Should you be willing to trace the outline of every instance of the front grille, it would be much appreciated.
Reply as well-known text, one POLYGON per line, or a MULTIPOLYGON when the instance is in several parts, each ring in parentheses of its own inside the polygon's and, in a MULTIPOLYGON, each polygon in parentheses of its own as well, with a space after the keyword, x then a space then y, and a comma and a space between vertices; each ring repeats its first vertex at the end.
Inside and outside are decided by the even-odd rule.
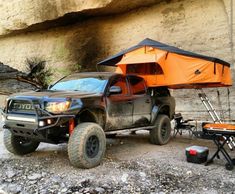
POLYGON ((8 104, 8 113, 16 113, 31 114, 35 114, 35 110, 33 106, 35 105, 39 106, 39 103, 37 102, 33 102, 33 105, 30 101, 24 100, 17 100, 13 99, 15 100, 10 100, 8 104))

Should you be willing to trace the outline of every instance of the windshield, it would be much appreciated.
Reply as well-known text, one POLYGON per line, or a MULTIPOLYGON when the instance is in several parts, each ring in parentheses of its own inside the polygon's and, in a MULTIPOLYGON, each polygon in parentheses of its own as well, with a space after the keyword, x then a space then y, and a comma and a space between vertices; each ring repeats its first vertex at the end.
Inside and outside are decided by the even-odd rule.
POLYGON ((107 82, 107 78, 103 77, 83 77, 73 76, 69 76, 64 78, 51 87, 50 90, 60 90, 73 91, 92 92, 99 93, 103 93, 105 86, 107 82))

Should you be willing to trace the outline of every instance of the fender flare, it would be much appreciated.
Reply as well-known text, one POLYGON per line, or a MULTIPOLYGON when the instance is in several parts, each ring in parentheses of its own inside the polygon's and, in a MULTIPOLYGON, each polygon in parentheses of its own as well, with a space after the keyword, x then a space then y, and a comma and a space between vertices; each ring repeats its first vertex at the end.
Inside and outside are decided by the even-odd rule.
POLYGON ((89 122, 94 122, 98 124, 102 127, 104 127, 104 126, 106 119, 106 114, 101 115, 100 113, 105 113, 105 110, 99 107, 95 107, 91 109, 87 108, 84 108, 80 111, 79 112, 76 116, 76 119, 79 119, 80 116, 86 112, 87 113, 91 115, 92 117, 91 121, 90 121, 89 120, 85 122, 89 122))
POLYGON ((170 112, 168 111, 170 111, 170 107, 167 105, 162 105, 160 106, 154 105, 151 112, 151 118, 150 123, 153 125, 156 120, 158 115, 162 113, 163 114, 167 115, 169 117, 170 112))

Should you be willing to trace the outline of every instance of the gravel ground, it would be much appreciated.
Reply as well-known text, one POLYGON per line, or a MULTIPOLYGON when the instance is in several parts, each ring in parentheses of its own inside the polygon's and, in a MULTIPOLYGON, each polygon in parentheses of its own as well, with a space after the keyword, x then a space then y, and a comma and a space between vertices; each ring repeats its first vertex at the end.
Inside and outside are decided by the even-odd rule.
POLYGON ((209 147, 211 155, 215 151, 215 147, 210 141, 190 139, 187 134, 172 139, 170 143, 164 146, 151 145, 148 141, 148 134, 141 132, 136 135, 125 134, 119 136, 114 139, 108 139, 107 146, 107 152, 104 160, 101 165, 95 168, 86 170, 75 168, 71 166, 67 157, 66 144, 56 146, 42 143, 36 152, 23 157, 14 156, 6 151, 2 142, 2 131, 0 131, 0 193, 43 193, 47 194, 54 193, 89 193, 93 194, 100 193, 195 193, 234 193, 235 183, 235 176, 234 171, 226 171, 224 165, 226 161, 217 159, 213 164, 209 166, 187 163, 185 157, 185 148, 191 145, 200 145, 209 147))

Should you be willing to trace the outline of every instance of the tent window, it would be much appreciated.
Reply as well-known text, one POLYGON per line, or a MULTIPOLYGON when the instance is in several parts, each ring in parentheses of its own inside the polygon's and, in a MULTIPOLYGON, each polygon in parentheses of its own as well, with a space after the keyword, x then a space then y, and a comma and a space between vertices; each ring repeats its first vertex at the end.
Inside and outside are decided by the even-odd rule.
POLYGON ((149 75, 159 75, 163 74, 163 71, 161 67, 158 63, 142 63, 140 64, 128 64, 127 67, 127 73, 130 74, 149 75))

